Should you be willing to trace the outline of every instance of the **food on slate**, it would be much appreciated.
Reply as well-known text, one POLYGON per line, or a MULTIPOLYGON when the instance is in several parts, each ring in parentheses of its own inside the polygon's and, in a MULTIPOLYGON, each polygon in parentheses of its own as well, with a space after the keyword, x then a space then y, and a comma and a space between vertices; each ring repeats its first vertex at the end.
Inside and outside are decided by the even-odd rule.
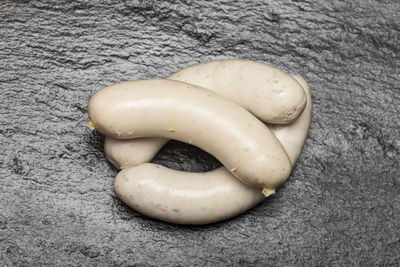
POLYGON ((101 133, 116 138, 126 139, 138 137, 163 137, 193 144, 214 156, 237 177, 248 185, 256 187, 270 189, 276 188, 288 178, 291 168, 289 159, 283 147, 269 129, 251 113, 232 101, 203 88, 182 82, 164 79, 132 81, 115 84, 96 92, 89 101, 89 116, 94 125, 101 133))
POLYGON ((184 224, 202 224, 220 221, 240 214, 265 199, 259 188, 263 188, 264 195, 268 196, 274 193, 274 189, 286 180, 295 162, 299 156, 309 128, 311 117, 311 96, 306 82, 299 76, 291 77, 283 72, 264 64, 242 60, 224 60, 201 64, 189 67, 171 75, 169 79, 184 81, 188 83, 163 80, 149 80, 121 83, 102 89, 91 98, 89 105, 90 125, 106 135, 105 150, 107 157, 115 167, 123 170, 115 178, 115 190, 118 197, 131 207, 145 215, 169 222, 184 224), (154 164, 147 163, 168 140, 163 138, 175 139, 195 145, 212 154, 226 166, 213 171, 202 173, 191 173, 174 170, 154 164), (241 105, 257 116, 261 121, 275 123, 267 124, 273 133, 252 115, 236 104, 241 105))
MULTIPOLYGON (((142 164, 136 167, 120 173, 115 180, 115 192, 126 204, 145 215, 165 221, 183 224, 201 224, 217 222, 240 214, 261 202, 265 197, 256 189, 239 182, 223 166, 214 171, 199 173, 192 173, 174 170, 153 164, 142 164)), ((300 77, 295 75, 294 77, 305 89, 307 96, 307 104, 304 111, 295 122, 288 125, 271 126, 272 131, 285 148, 293 165, 299 156, 307 135, 311 119, 311 96, 306 82, 300 77)), ((105 151, 113 154, 114 158, 123 159, 124 165, 133 166, 150 161, 140 156, 144 154, 149 158, 148 149, 155 155, 162 146, 159 138, 153 143, 147 147, 150 138, 143 138, 123 140, 112 139, 108 137, 105 139, 113 140, 108 145, 111 149, 105 145, 105 151)))

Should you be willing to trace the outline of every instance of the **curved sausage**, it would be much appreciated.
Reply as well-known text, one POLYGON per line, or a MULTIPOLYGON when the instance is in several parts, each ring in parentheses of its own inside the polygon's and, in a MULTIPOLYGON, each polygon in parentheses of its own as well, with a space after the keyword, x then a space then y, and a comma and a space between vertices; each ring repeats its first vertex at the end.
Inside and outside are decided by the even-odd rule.
POLYGON ((293 167, 301 153, 302 148, 306 140, 308 132, 310 127, 312 106, 312 101, 310 91, 306 81, 302 77, 297 75, 293 75, 293 78, 303 87, 306 94, 307 99, 307 103, 305 108, 301 115, 292 123, 288 125, 275 125, 269 124, 267 125, 280 142, 285 149, 290 159, 292 167, 293 167))
POLYGON ((186 83, 169 80, 158 79, 125 82, 106 87, 93 95, 89 102, 89 115, 92 123, 101 133, 116 138, 126 139, 138 137, 161 137, 178 140, 192 144, 201 148, 214 156, 238 178, 248 185, 262 189, 272 189, 277 187, 287 179, 291 170, 290 161, 283 147, 268 128, 248 111, 230 100, 205 89, 186 83))
MULTIPOLYGON (((145 215, 165 221, 181 224, 203 224, 215 222, 236 216, 258 204, 265 199, 259 191, 239 182, 223 167, 210 172, 198 173, 191 173, 174 170, 158 165, 146 163, 124 170, 118 174, 114 183, 116 193, 122 201, 132 208, 145 215)), ((299 118, 291 124, 273 130, 277 137, 282 143, 288 153, 293 165, 299 156, 309 129, 311 118, 311 109, 312 105, 310 91, 304 79, 298 75, 293 77, 304 87, 307 97, 307 106, 299 118)), ((129 140, 132 146, 120 146, 121 150, 126 149, 125 154, 127 156, 136 153, 140 154, 144 146, 134 148, 134 144, 142 142, 142 138, 129 140)))
MULTIPOLYGON (((142 138, 123 140, 119 140, 106 137, 105 140, 105 154, 110 161, 116 168, 121 169, 138 165, 142 163, 149 162, 167 141, 167 140, 159 138, 153 138, 158 141, 154 142, 147 140, 149 138, 142 138)), ((286 125, 281 125, 267 124, 267 125, 283 146, 287 153, 293 166, 299 157, 309 129, 311 120, 311 111, 312 107, 311 96, 307 83, 301 76, 293 75, 292 77, 303 87, 307 98, 307 103, 303 112, 293 123, 286 125)))
MULTIPOLYGON (((229 98, 247 109, 264 122, 281 123, 286 123, 300 115, 300 112, 304 109, 304 105, 303 88, 299 88, 298 84, 287 74, 277 69, 266 64, 245 60, 218 60, 191 66, 175 73, 168 77, 168 79, 182 81, 203 87, 229 98), (290 120, 285 120, 276 115, 280 113, 278 109, 285 109, 289 110, 294 109, 298 111, 293 113, 290 120), (273 82, 267 83, 258 81, 261 79, 272 81, 277 78, 278 83, 273 82), (260 97, 260 95, 265 95, 265 97, 260 97), (275 106, 279 103, 279 107, 275 106)), ((123 141, 126 145, 122 146, 118 146, 118 141, 106 136, 105 141, 105 152, 106 156, 113 165, 119 169, 137 165, 151 160, 154 156, 165 143, 160 139, 156 142, 149 143, 145 138, 139 138, 123 141), (126 158, 124 154, 126 150, 133 151, 141 151, 126 158), (147 147, 148 149, 142 151, 141 147, 147 147), (121 163, 120 158, 126 160, 121 163)), ((284 127, 269 125, 277 129, 284 129, 284 127)))
POLYGON ((302 112, 306 104, 306 96, 302 87, 288 74, 278 69, 263 63, 246 60, 225 60, 213 61, 191 66, 183 69, 169 76, 168 79, 178 80, 200 86, 230 98, 241 106, 248 110, 261 120, 265 122, 276 124, 287 124, 295 120, 302 112))
POLYGON ((205 224, 220 221, 238 215, 259 203, 265 198, 261 192, 255 188, 247 186, 233 177, 229 171, 222 167, 210 172, 200 173, 192 173, 173 170, 159 165, 149 163, 145 163, 137 166, 122 170, 116 177, 114 183, 115 192, 122 201, 137 211, 147 216, 169 222, 181 224, 205 224))

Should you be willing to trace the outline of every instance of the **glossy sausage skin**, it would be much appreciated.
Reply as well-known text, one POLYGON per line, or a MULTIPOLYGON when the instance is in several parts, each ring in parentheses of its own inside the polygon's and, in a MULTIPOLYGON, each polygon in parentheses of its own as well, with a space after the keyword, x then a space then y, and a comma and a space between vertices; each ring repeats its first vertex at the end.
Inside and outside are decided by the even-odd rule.
POLYGON ((291 170, 290 161, 285 151, 280 143, 265 125, 245 109, 226 98, 204 89, 190 84, 176 81, 159 79, 124 82, 107 87, 97 92, 89 101, 89 116, 95 127, 102 133, 108 136, 120 139, 126 139, 138 137, 161 137, 178 140, 192 144, 201 148, 214 156, 238 178, 245 183, 254 187, 272 189, 277 187, 287 179, 291 170))

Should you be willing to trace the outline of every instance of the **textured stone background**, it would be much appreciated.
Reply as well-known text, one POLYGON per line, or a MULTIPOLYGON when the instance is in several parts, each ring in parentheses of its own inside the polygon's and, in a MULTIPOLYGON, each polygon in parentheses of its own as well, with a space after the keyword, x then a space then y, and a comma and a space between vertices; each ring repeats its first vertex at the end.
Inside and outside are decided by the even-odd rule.
MULTIPOLYGON (((0 261, 2 266, 104 266, 187 265, 338 266, 398 265, 400 261, 400 127, 399 123, 400 35, 400 1, 264 1, 164 1, 64 1, 4 1, 0 1, 0 202, 0 261), (208 60, 224 58, 244 58, 272 64, 289 72, 302 74, 310 84, 314 102, 313 119, 308 141, 290 179, 275 196, 243 215, 221 223, 206 226, 184 227, 152 220, 132 211, 116 199, 112 185, 116 171, 103 156, 102 137, 86 128, 88 99, 97 90, 107 85, 124 80, 166 76, 183 67, 208 60)), ((155 160, 181 167, 187 170, 202 170, 216 163, 198 164, 190 158, 193 153, 200 159, 208 158, 179 143, 172 143, 155 160), (164 158, 172 153, 176 160, 164 158)))

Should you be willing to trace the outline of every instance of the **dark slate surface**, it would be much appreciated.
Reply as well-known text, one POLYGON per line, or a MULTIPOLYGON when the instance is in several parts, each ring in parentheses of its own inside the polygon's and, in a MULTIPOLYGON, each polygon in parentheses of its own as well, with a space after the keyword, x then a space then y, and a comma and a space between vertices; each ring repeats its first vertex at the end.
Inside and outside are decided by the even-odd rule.
MULTIPOLYGON (((267 1, 202 1, 120 1, 64 1, 4 1, 0 1, 0 166, 0 261, 2 266, 104 266, 187 265, 332 266, 398 266, 400 259, 400 193, 399 163, 400 143, 399 122, 400 34, 400 1, 267 1), (225 58, 244 58, 273 64, 287 71, 303 75, 310 84, 314 102, 313 120, 309 137, 302 155, 290 179, 275 196, 243 215, 221 223, 207 226, 185 227, 160 222, 142 216, 123 205, 115 196, 112 185, 116 171, 104 158, 101 135, 87 130, 87 101, 95 91, 107 85, 124 80, 166 76, 183 67, 208 60, 225 58)), ((158 163, 178 148, 177 159, 186 170, 199 170, 186 146, 177 143, 170 145, 157 159, 158 163)))

